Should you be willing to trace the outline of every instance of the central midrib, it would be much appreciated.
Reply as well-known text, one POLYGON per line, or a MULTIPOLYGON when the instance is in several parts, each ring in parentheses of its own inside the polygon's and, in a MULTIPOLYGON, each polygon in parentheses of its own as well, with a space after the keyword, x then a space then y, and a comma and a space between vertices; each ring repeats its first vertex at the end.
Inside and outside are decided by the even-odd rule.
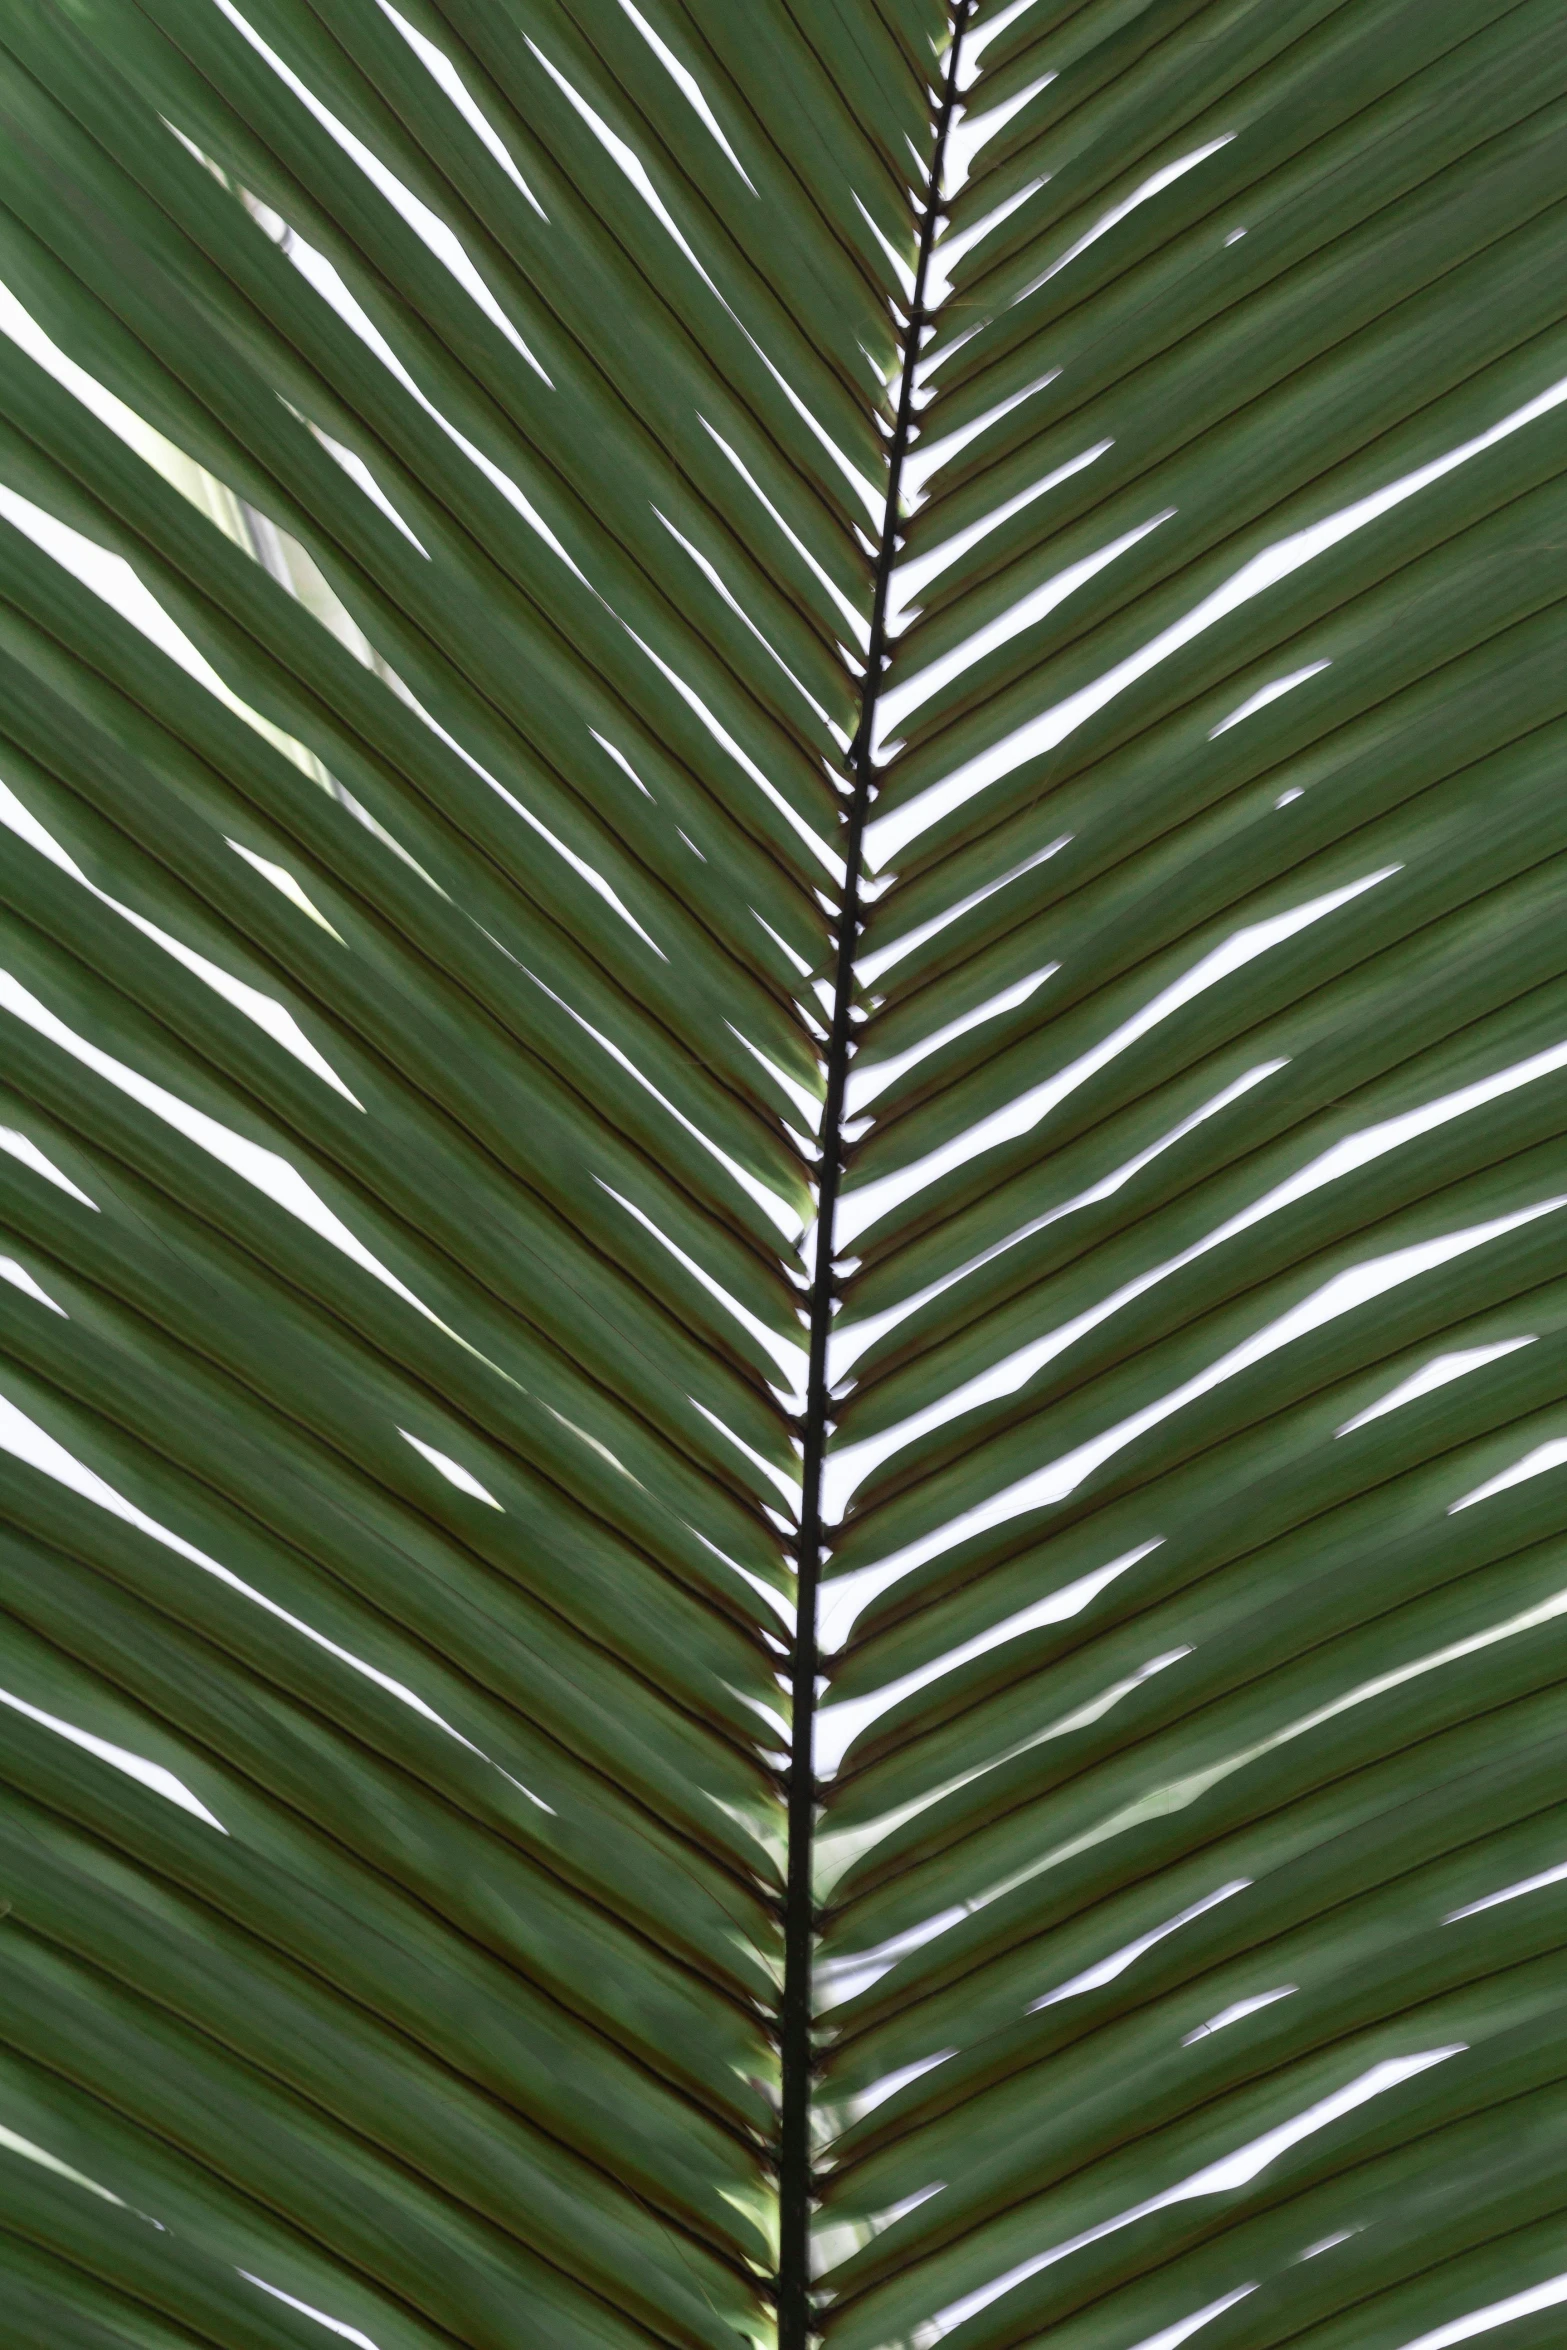
POLYGON ((897 543, 903 466, 913 431, 915 379, 932 247, 941 215, 941 185, 946 144, 956 97, 961 40, 975 0, 957 0, 932 150, 928 191, 920 222, 915 276, 903 346, 901 378, 876 566, 872 612, 858 727, 846 761, 853 781, 842 832, 846 882, 836 928, 833 1012, 825 1057, 826 1091, 822 1119, 815 1264, 809 1304, 809 1350, 803 1440, 801 1516, 797 1548, 797 1622, 790 1663, 792 1726, 788 1805, 784 1983, 779 2012, 781 2091, 778 2140, 780 2249, 777 2305, 779 2350, 805 2350, 814 2328, 809 2248, 812 2201, 813 1953, 815 1922, 812 1849, 817 1807, 813 1751, 818 1672, 816 1613, 823 1550, 822 1477, 831 1413, 827 1356, 835 1299, 835 1222, 842 1162, 845 1089, 851 1061, 854 963, 863 921, 861 894, 862 842, 875 787, 872 754, 877 704, 886 656, 886 612, 897 543))

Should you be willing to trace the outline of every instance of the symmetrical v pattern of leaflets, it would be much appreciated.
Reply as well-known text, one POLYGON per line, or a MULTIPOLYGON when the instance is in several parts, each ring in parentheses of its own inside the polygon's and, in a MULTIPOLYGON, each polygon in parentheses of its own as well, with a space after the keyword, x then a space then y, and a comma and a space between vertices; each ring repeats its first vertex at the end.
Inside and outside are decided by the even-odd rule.
POLYGON ((1559 0, 9 0, 0 42, 0 2343, 28 2350, 1145 2350, 1545 2350, 1567 2327, 1567 28, 1559 0))

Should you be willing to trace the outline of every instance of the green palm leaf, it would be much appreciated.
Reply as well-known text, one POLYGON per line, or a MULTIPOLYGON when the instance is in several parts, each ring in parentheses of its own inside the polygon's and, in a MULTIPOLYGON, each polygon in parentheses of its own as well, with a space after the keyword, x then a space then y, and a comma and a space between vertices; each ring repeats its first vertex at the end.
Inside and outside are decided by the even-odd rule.
POLYGON ((1567 37, 1540 0, 18 0, 0 29, 0 1276, 0 2252, 0 2341, 78 2350, 281 2350, 335 2336, 380 2350, 934 2350, 1424 2350, 1555 2341, 1567 2295, 1567 1714, 1567 935, 1564 895, 1567 37))

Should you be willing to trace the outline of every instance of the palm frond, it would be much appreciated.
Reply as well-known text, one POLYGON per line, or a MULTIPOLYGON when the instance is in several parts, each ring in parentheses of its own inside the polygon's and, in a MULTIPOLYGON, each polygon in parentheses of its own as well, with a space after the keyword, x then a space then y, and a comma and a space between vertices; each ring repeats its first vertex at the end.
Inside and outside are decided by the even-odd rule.
POLYGON ((558 2345, 955 2350, 1431 2350, 1477 2332, 1552 2339, 1563 2201, 1567 1486, 1567 938, 1561 805, 1567 39, 1536 0, 86 0, 17 0, 0 35, 0 1087, 0 1777, 1 2340, 147 2350, 558 2345))

